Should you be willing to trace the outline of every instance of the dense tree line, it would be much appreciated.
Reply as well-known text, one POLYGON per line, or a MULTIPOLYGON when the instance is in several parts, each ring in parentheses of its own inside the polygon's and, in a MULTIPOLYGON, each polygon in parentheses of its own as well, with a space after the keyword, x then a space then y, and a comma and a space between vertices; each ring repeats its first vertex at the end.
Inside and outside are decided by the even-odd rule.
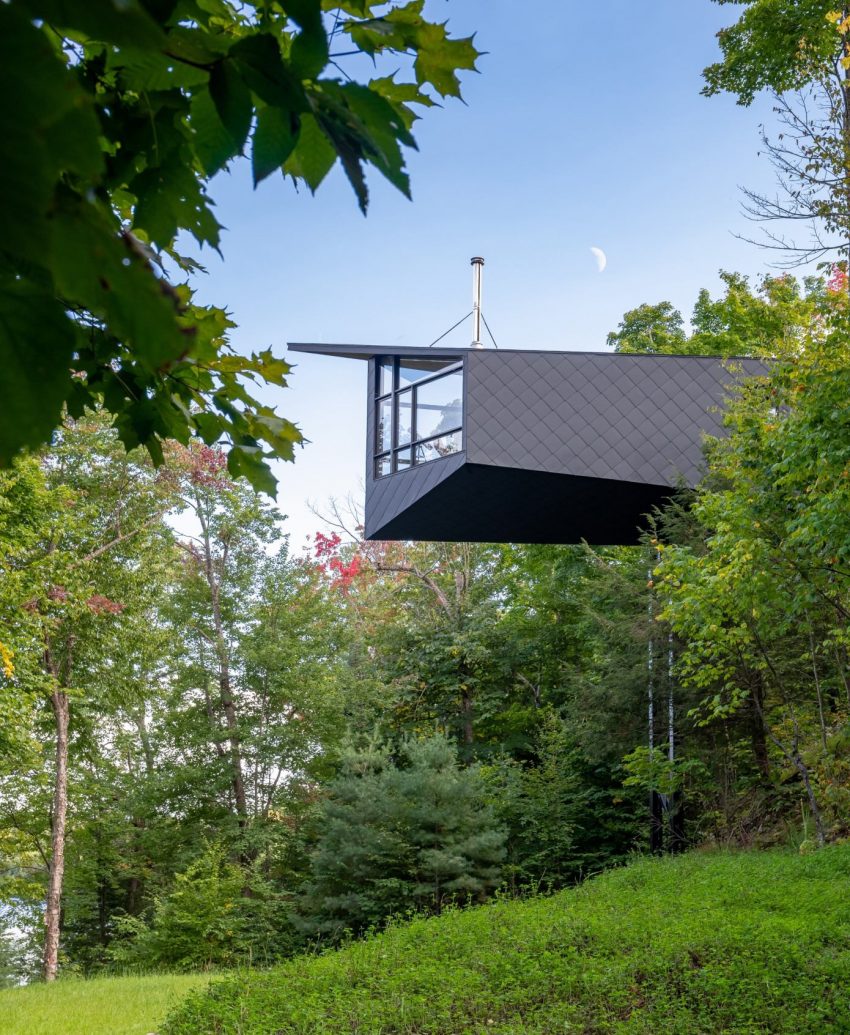
POLYGON ((600 549, 509 545, 364 543, 354 534, 316 533, 309 554, 290 555, 281 516, 227 471, 224 455, 210 446, 170 446, 162 468, 123 450, 101 415, 68 422, 50 450, 19 459, 0 484, 0 628, 2 632, 0 831, 4 922, 30 935, 4 940, 4 968, 48 966, 87 971, 110 966, 195 967, 274 959, 381 924, 389 916, 479 901, 501 887, 515 891, 561 886, 616 863, 635 850, 706 843, 820 842, 846 833, 850 789, 847 558, 847 307, 841 270, 829 282, 768 278, 758 285, 728 274, 721 298, 701 294, 690 329, 667 302, 628 313, 611 341, 617 349, 771 354, 778 361, 729 403, 729 437, 708 446, 702 486, 649 519, 643 546, 600 549))

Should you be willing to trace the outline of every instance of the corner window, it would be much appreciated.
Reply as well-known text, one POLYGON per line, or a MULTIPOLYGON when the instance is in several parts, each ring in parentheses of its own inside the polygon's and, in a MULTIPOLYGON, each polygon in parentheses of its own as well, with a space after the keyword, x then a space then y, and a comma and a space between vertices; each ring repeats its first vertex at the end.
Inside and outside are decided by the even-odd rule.
POLYGON ((462 361, 428 357, 384 358, 376 361, 374 467, 375 477, 380 477, 456 453, 462 449, 463 400, 463 380, 462 361))

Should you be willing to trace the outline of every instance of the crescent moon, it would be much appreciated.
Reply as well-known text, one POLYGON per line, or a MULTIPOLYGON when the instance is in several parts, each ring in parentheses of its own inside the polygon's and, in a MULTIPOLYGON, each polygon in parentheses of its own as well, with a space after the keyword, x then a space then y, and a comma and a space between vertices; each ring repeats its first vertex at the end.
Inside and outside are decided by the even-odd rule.
POLYGON ((602 273, 605 269, 607 265, 607 257, 605 253, 600 247, 592 246, 590 250, 595 259, 599 273, 602 273))

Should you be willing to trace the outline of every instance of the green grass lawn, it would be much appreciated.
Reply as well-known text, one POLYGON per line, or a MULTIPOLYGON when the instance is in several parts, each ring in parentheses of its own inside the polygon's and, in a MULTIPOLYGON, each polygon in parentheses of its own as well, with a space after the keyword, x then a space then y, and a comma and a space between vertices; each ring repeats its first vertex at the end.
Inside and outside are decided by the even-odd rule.
POLYGON ((790 853, 693 853, 682 857, 644 860, 549 898, 501 902, 392 928, 383 934, 320 957, 301 957, 273 970, 229 977, 186 999, 160 1030, 165 1035, 302 1035, 325 1033, 368 1035, 527 1035, 637 1033, 644 1035, 848 1035, 850 1031, 850 844, 806 856, 790 853))
POLYGON ((791 853, 693 853, 684 857, 642 860, 550 898, 506 901, 406 924, 322 957, 301 957, 277 968, 209 980, 207 976, 179 975, 72 980, 0 991, 0 1035, 344 1035, 554 1035, 561 1032, 588 1035, 848 1035, 850 1031, 850 843, 804 857, 791 853))
POLYGON ((38 984, 0 991, 0 1034, 5 1035, 144 1035, 157 1031, 165 1015, 190 991, 206 984, 209 978, 203 975, 154 975, 150 976, 103 978, 88 980, 61 980, 51 985, 38 984))

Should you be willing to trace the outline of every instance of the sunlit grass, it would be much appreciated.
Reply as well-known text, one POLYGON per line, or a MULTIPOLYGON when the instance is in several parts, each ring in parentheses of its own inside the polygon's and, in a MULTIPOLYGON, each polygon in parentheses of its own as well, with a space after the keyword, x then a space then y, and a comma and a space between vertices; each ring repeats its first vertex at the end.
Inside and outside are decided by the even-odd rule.
POLYGON ((51 985, 39 984, 0 991, 0 1034, 5 1035, 146 1035, 157 1030, 164 1017, 190 990, 199 988, 210 979, 204 975, 165 975, 60 980, 51 985))
POLYGON ((483 1035, 816 1035, 847 1035, 850 1028, 850 843, 805 856, 791 852, 694 853, 676 858, 645 859, 549 898, 507 901, 396 926, 380 935, 317 958, 302 957, 266 972, 248 972, 212 982, 208 991, 190 995, 162 1028, 172 1035, 483 1035))

